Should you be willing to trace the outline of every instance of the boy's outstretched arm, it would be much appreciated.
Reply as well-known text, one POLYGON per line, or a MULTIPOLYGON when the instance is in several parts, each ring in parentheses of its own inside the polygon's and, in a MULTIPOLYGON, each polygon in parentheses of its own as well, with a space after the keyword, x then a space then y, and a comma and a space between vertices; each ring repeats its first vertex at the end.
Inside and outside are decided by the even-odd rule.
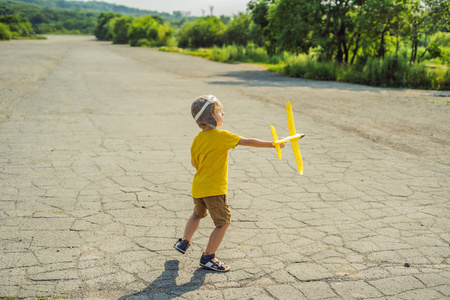
MULTIPOLYGON (((254 147, 273 148, 272 141, 261 140, 252 138, 241 138, 239 142, 238 141, 238 145, 254 147)), ((283 148, 285 147, 285 143, 279 145, 281 146, 279 147, 283 148)))

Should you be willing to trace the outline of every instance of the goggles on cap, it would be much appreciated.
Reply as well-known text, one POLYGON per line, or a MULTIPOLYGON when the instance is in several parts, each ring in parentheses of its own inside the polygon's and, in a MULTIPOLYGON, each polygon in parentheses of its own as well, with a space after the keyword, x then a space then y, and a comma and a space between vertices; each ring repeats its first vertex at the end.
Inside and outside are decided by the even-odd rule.
POLYGON ((207 100, 203 106, 200 110, 196 115, 194 118, 195 121, 197 121, 205 110, 209 104, 211 104, 216 102, 219 100, 213 95, 209 95, 208 97, 207 95, 207 100))

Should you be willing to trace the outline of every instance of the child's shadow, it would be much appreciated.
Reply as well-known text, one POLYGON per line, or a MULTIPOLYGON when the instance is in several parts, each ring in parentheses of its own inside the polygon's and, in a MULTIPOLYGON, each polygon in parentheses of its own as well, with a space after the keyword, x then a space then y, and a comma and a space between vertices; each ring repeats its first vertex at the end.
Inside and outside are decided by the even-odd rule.
POLYGON ((204 283, 206 274, 212 272, 201 268, 196 270, 190 280, 190 282, 177 286, 176 279, 178 277, 179 265, 179 260, 170 260, 165 263, 165 269, 161 275, 156 279, 146 288, 142 291, 134 294, 121 297, 119 300, 144 299, 172 299, 180 296, 186 293, 199 289, 204 283))

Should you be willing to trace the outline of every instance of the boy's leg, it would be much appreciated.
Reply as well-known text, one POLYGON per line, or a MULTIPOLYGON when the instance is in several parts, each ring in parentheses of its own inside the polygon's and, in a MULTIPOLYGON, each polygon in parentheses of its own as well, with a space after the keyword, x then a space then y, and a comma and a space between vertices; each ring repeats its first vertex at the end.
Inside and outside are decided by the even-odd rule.
POLYGON ((217 226, 213 231, 210 236, 208 244, 206 249, 205 252, 207 255, 211 254, 215 254, 220 244, 223 239, 227 229, 229 227, 229 223, 226 224, 222 226, 217 226))
POLYGON ((185 227, 185 231, 182 239, 179 239, 177 243, 175 243, 174 248, 178 251, 184 254, 190 246, 190 244, 192 237, 199 225, 201 218, 199 218, 194 212, 188 220, 185 227))
POLYGON ((206 250, 203 254, 200 260, 200 265, 205 268, 220 272, 226 272, 230 270, 229 266, 223 263, 215 257, 215 253, 217 250, 224 236, 226 231, 230 224, 228 223, 222 226, 217 226, 213 231, 210 236, 209 242, 206 250))
POLYGON ((226 194, 207 198, 207 203, 206 203, 211 216, 216 226, 212 233, 211 233, 207 247, 205 251, 207 255, 215 254, 222 241, 228 227, 229 227, 231 220, 231 213, 228 202, 228 198, 226 194))
POLYGON ((193 213, 186 223, 183 239, 188 241, 190 243, 194 234, 198 227, 200 223, 201 219, 193 213))

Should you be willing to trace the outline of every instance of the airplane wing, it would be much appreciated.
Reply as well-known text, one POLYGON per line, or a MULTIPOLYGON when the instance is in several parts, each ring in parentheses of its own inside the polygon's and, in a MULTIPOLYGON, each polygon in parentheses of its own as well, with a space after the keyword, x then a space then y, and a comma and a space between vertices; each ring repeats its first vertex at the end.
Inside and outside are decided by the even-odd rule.
MULTIPOLYGON (((299 173, 303 176, 303 164, 300 150, 298 142, 298 139, 291 141, 292 146, 298 169, 299 173)), ((296 133, 293 115, 292 107, 290 102, 287 102, 286 110, 287 112, 287 119, 289 132, 290 136, 292 136, 296 135, 296 133)))
POLYGON ((287 102, 286 108, 289 133, 290 136, 282 139, 278 139, 277 134, 274 127, 271 126, 272 135, 274 140, 273 144, 276 148, 279 159, 281 160, 282 156, 280 144, 284 143, 291 142, 299 173, 303 176, 303 164, 300 150, 298 140, 304 137, 304 134, 296 134, 295 125, 294 123, 292 107, 290 102, 287 102))
MULTIPOLYGON (((273 143, 274 147, 275 146, 279 160, 283 159, 282 158, 282 154, 281 149, 279 144, 273 143)), ((273 140, 275 143, 278 139, 276 131, 274 127, 272 126, 271 125, 271 130, 273 138, 273 140)))
POLYGON ((292 146, 298 169, 298 170, 301 175, 303 175, 303 164, 300 150, 298 142, 298 140, 294 140, 296 141, 291 141, 292 146))
POLYGON ((290 101, 289 103, 288 101, 286 107, 287 117, 287 121, 288 125, 289 133, 290 136, 294 136, 296 133, 294 121, 292 109, 290 101))

